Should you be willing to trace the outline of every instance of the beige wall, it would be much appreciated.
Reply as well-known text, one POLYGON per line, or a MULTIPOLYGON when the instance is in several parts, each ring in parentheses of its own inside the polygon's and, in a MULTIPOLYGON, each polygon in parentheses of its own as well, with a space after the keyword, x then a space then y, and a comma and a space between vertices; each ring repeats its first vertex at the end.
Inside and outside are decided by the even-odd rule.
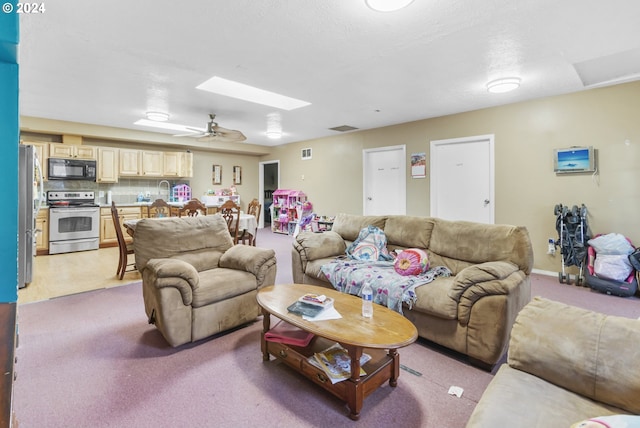
MULTIPOLYGON (((426 152, 429 163, 429 141, 488 134, 495 134, 496 192, 496 223, 506 223, 526 226, 531 234, 535 253, 535 268, 557 272, 562 264, 558 253, 555 257, 546 254, 548 237, 557 238, 553 209, 556 204, 572 205, 584 203, 588 208, 590 226, 594 233, 622 233, 640 245, 640 87, 640 81, 615 86, 414 122, 366 131, 360 131, 278 147, 260 160, 280 160, 281 187, 305 190, 318 214, 331 215, 340 212, 362 214, 362 149, 405 144, 408 159, 411 153, 426 152), (593 145, 598 151, 598 177, 587 174, 558 176, 553 172, 552 159, 553 148, 593 145), (304 161, 300 159, 301 148, 313 148, 313 159, 304 161)), ((407 170, 407 214, 429 216, 429 179, 412 179, 407 170)))
POLYGON ((209 190, 218 190, 224 188, 228 188, 233 185, 233 166, 241 166, 242 170, 242 180, 240 185, 236 185, 237 192, 240 196, 242 209, 246 211, 248 203, 254 198, 258 198, 258 187, 259 183, 258 174, 258 158, 253 156, 242 156, 230 154, 195 151, 193 153, 193 164, 194 176, 190 180, 193 196, 199 197, 209 190), (222 183, 219 185, 212 185, 212 169, 213 165, 222 165, 222 183))
MULTIPOLYGON (((561 268, 560 255, 553 257, 546 254, 548 237, 557 238, 553 209, 556 204, 574 205, 584 203, 589 209, 589 222, 594 233, 618 232, 628 236, 636 245, 640 245, 640 138, 640 81, 620 85, 442 117, 371 130, 354 132, 271 148, 259 147, 261 151, 271 153, 260 157, 238 153, 206 151, 191 147, 194 154, 194 177, 190 180, 194 196, 232 184, 231 172, 234 165, 242 166, 243 182, 237 189, 242 198, 243 210, 251 199, 258 196, 259 161, 280 160, 280 187, 304 190, 313 203, 315 212, 324 215, 333 215, 339 212, 362 214, 362 149, 406 144, 407 162, 411 153, 426 152, 429 163, 429 141, 488 134, 495 134, 496 188, 496 222, 523 225, 529 229, 534 247, 536 268, 555 272, 561 268), (599 176, 584 175, 556 176, 552 168, 552 148, 568 147, 574 145, 593 145, 599 152, 599 176), (213 163, 223 166, 222 185, 211 185, 211 171, 213 163), (299 158, 302 148, 313 148, 313 159, 304 161, 299 158)), ((75 133, 90 136, 84 143, 133 147, 145 139, 147 144, 156 137, 151 133, 124 134, 123 130, 64 123, 33 119, 22 119, 31 132, 42 132, 45 128, 51 134, 75 133)), ((407 170, 407 211, 408 215, 429 216, 429 179, 412 179, 407 170)), ((240 145, 235 150, 249 150, 250 146, 240 145)), ((166 148, 163 141, 158 141, 158 149, 166 148)), ((60 141, 58 136, 50 141, 60 141)))

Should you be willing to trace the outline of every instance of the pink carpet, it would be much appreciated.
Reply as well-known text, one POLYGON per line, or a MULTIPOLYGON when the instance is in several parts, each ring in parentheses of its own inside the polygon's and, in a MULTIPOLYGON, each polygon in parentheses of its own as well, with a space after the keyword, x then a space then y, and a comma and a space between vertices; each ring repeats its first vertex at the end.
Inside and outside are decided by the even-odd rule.
MULTIPOLYGON (((347 407, 331 395, 274 360, 263 362, 259 344, 260 322, 208 340, 175 349, 169 347, 155 328, 146 322, 139 283, 20 306, 14 408, 21 428, 72 427, 235 427, 243 426, 282 427, 402 426, 407 427, 462 428, 492 376, 420 341, 400 350, 402 364, 422 374, 418 376, 402 370, 397 387, 392 389, 387 383, 365 400, 359 422, 349 420, 347 407), (447 393, 450 386, 459 386, 465 390, 459 399, 447 393)), ((532 280, 532 295, 539 295, 602 312, 636 318, 640 316, 640 299, 608 296, 581 287, 559 284, 556 278, 533 275, 532 280)), ((258 236, 258 245, 277 249, 279 269, 277 282, 291 282, 290 259, 291 236, 263 233, 258 236)))

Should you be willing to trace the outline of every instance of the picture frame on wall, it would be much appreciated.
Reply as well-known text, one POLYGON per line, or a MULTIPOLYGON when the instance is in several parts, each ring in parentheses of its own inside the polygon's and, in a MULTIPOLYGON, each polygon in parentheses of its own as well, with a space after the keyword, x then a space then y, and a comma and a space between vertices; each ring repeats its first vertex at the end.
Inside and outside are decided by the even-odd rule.
POLYGON ((233 169, 233 184, 236 185, 240 185, 242 177, 241 176, 241 167, 239 166, 234 166, 233 169))
POLYGON ((212 184, 216 185, 217 184, 221 184, 222 180, 221 179, 221 165, 213 165, 212 170, 212 184))

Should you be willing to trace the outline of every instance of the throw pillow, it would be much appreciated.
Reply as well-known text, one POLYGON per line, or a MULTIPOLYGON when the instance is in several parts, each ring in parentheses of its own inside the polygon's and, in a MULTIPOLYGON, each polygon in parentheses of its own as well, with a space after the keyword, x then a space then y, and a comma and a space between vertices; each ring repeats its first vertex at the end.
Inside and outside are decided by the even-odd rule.
POLYGON ((421 249, 413 248, 411 249, 403 250, 396 258, 394 264, 394 268, 397 273, 404 276, 413 276, 425 273, 429 268, 429 261, 426 252, 421 249))
POLYGON ((355 260, 370 261, 386 260, 390 261, 394 259, 389 253, 386 245, 387 243, 384 231, 377 227, 373 226, 369 226, 360 230, 358 238, 345 250, 348 257, 355 260))
POLYGON ((592 418, 575 423, 569 428, 636 428, 640 427, 640 416, 628 415, 611 415, 593 418, 592 418))

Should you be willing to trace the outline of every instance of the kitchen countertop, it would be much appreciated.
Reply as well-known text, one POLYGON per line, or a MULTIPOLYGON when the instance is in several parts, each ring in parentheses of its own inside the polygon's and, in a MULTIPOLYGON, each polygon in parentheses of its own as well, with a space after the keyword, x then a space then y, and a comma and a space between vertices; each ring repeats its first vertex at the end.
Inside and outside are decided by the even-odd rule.
MULTIPOLYGON (((151 205, 152 202, 140 202, 120 203, 116 202, 116 207, 141 207, 151 205)), ((167 202, 167 204, 173 207, 182 208, 186 202, 167 202)), ((218 207, 223 204, 204 204, 207 208, 212 207, 218 207)), ((100 207, 109 207, 112 205, 104 203, 100 203, 100 207)))

